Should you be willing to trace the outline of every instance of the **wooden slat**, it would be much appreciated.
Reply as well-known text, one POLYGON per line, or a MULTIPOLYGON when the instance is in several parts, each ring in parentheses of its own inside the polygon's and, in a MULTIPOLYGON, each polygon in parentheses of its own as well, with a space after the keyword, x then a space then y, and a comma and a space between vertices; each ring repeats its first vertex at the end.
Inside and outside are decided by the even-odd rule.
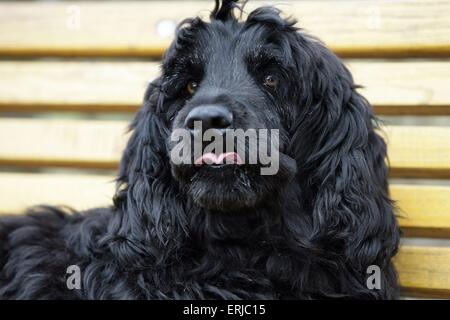
POLYGON ((52 120, 14 119, 0 118, 0 164, 16 166, 29 166, 33 167, 41 166, 96 168, 116 168, 121 153, 126 142, 127 123, 122 121, 102 121, 52 120))
POLYGON ((94 207, 111 205, 115 185, 113 176, 107 175, 71 174, 17 173, 0 173, 0 214, 13 214, 22 212, 27 207, 40 204, 65 205, 72 207, 78 210, 88 209, 94 207))
MULTIPOLYGON (((138 1, 104 2, 80 2, 72 1, 63 3, 43 2, 10 2, 0 4, 0 55, 7 55, 112 56, 159 56, 167 46, 171 35, 164 26, 188 17, 199 14, 206 18, 213 6, 211 2, 197 1, 154 1, 146 3, 138 1), (78 12, 80 17, 78 26, 76 19, 78 12)), ((329 44, 339 54, 349 56, 373 56, 450 55, 450 15, 450 0, 382 1, 373 0, 359 1, 318 1, 308 0, 277 5, 288 15, 292 15, 300 21, 300 26, 329 44)), ((251 1, 246 8, 247 12, 267 1, 251 1)))
POLYGON ((411 296, 449 298, 450 296, 450 248, 446 247, 430 247, 408 246, 403 246, 395 260, 395 262, 399 275, 400 282, 403 289, 403 295, 411 296))
POLYGON ((405 236, 414 237, 450 238, 450 186, 415 185, 393 184, 390 187, 391 197, 395 200, 399 222, 405 236))
MULTIPOLYGON (((48 120, 0 118, 0 165, 23 166, 51 166, 74 167, 107 168, 116 168, 123 147, 126 141, 126 122, 118 121, 48 120)), ((423 177, 446 178, 450 177, 450 127, 389 126, 384 128, 389 147, 389 154, 391 169, 391 176, 396 177, 423 177)))
POLYGON ((114 193, 115 181, 113 176, 105 175, 71 174, 4 173, 0 173, 0 201, 2 204, 0 207, 0 214, 14 214, 22 212, 26 208, 35 205, 45 204, 58 205, 66 205, 74 208, 78 210, 83 210, 95 207, 112 205, 112 196, 114 193))
POLYGON ((368 99, 375 108, 376 114, 395 115, 403 115, 407 114, 424 115, 450 115, 450 90, 448 89, 450 85, 450 62, 445 60, 403 60, 399 61, 391 60, 347 60, 346 63, 353 75, 356 83, 363 86, 359 91, 368 99))
POLYGON ((137 110, 142 100, 148 82, 157 76, 159 67, 158 63, 150 62, 99 62, 55 61, 51 62, 21 61, 0 61, 0 106, 0 110, 16 112, 21 111, 88 111, 111 112, 122 111, 131 112, 137 110))
MULTIPOLYGON (((151 62, 119 62, 41 61, 14 61, 0 61, 0 111, 10 111, 14 112, 25 111, 70 111, 129 112, 136 111, 140 104, 147 83, 159 75, 159 63, 151 62)), ((355 81, 366 88, 360 90, 375 107, 376 112, 380 114, 422 114, 427 115, 450 114, 450 91, 447 87, 450 83, 450 61, 443 60, 427 61, 406 60, 400 61, 366 60, 346 60, 355 77, 355 81)))
POLYGON ((101 175, 81 173, 82 174, 58 173, 14 173, 2 172, 0 175, 0 214, 17 214, 22 212, 28 207, 41 204, 58 205, 64 205, 72 207, 78 210, 87 209, 93 207, 111 204, 114 190, 114 182, 115 177, 112 175, 101 175))
MULTIPOLYGON (((107 206, 112 204, 111 199, 114 190, 113 177, 96 175, 29 174, 9 173, 1 173, 0 178, 0 214, 8 214, 21 212, 26 207, 38 204, 67 205, 79 210, 100 206, 107 206)), ((450 248, 417 247, 403 246, 395 260, 404 294, 412 296, 450 297, 450 248)))
POLYGON ((384 128, 386 140, 388 144, 388 153, 391 170, 391 175, 395 177, 419 177, 450 178, 450 127, 401 126, 388 126, 384 128))

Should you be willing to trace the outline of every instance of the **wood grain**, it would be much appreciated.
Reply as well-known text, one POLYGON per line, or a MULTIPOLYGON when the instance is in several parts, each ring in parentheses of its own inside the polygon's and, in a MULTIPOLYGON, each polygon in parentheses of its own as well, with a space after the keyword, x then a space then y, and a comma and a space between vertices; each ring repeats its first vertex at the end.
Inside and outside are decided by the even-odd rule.
POLYGON ((450 295, 450 248, 444 247, 430 247, 408 246, 403 246, 395 260, 395 264, 398 271, 400 283, 403 289, 403 294, 408 296, 448 298, 450 295))
POLYGON ((0 61, 0 106, 0 110, 16 112, 21 111, 66 111, 109 112, 122 111, 133 112, 137 110, 143 98, 147 84, 159 74, 159 63, 149 62, 96 62, 62 61, 43 62, 35 61, 0 61))
POLYGON ((416 237, 450 238, 450 187, 446 186, 428 185, 398 184, 391 184, 390 187, 391 196, 394 201, 397 208, 398 219, 405 236, 416 237))
POLYGON ((0 214, 15 214, 20 213, 28 207, 35 205, 45 204, 56 205, 64 205, 72 207, 78 210, 83 210, 95 207, 112 205, 112 199, 115 185, 114 181, 115 177, 111 175, 105 175, 82 173, 84 174, 40 173, 10 173, 2 172, 0 176, 0 214))
MULTIPOLYGON (((94 2, 69 1, 64 3, 42 2, 8 2, 0 4, 0 55, 13 55, 34 56, 38 55, 77 56, 160 56, 167 46, 172 36, 172 30, 175 24, 187 17, 198 15, 208 17, 213 5, 203 1, 160 1, 144 2, 132 1, 110 2, 92 1, 94 2)), ((450 0, 432 1, 423 0, 407 1, 387 1, 365 0, 356 2, 351 0, 339 1, 311 1, 298 1, 282 4, 275 2, 286 16, 293 16, 300 21, 299 26, 308 32, 320 38, 339 54, 345 56, 448 56, 450 52, 450 15, 450 0)), ((246 7, 246 12, 271 1, 252 1, 246 7)))
MULTIPOLYGON (((95 112, 133 112, 138 109, 148 82, 157 77, 160 71, 158 62, 121 62, 39 61, 29 61, 8 60, 0 62, 0 111, 19 112, 70 111, 95 112)), ((359 91, 374 105, 376 113, 389 115, 398 114, 440 115, 445 114, 450 115, 450 61, 442 60, 421 61, 411 60, 394 61, 378 60, 350 60, 345 61, 353 73, 356 83, 365 87, 359 91)))
POLYGON ((122 121, 68 120, 51 120, 17 119, 0 118, 0 164, 16 166, 28 166, 35 167, 44 166, 67 167, 96 168, 116 168, 127 139, 127 123, 122 121))
POLYGON ((377 114, 390 115, 450 115, 450 107, 450 62, 445 60, 412 60, 408 59, 400 60, 359 60, 351 59, 345 61, 353 75, 356 84, 363 86, 359 91, 369 100, 374 107, 377 114))
POLYGON ((382 133, 388 145, 388 153, 391 171, 391 175, 397 177, 420 177, 422 178, 431 177, 443 179, 450 178, 450 127, 416 126, 385 126, 382 133))

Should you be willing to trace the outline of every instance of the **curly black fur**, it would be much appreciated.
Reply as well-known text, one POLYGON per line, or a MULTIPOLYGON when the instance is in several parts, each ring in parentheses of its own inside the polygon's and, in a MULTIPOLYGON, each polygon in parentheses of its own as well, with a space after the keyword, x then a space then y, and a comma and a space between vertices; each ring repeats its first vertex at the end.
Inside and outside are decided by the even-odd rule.
POLYGON ((387 187, 386 145, 376 131, 376 120, 367 101, 357 93, 351 74, 338 58, 320 42, 294 27, 294 21, 282 19, 274 7, 263 7, 251 12, 245 22, 235 18, 236 1, 223 1, 212 11, 210 24, 197 18, 184 21, 163 60, 162 75, 148 86, 142 107, 131 124, 132 134, 122 158, 113 207, 75 213, 62 208, 38 207, 30 210, 25 216, 5 217, 0 220, 0 297, 5 299, 232 299, 343 298, 390 299, 399 296, 396 274, 391 259, 397 252, 399 233, 387 187), (281 165, 279 175, 260 177, 247 167, 234 168, 219 174, 211 170, 177 166, 170 163, 168 141, 171 130, 180 126, 188 111, 198 104, 219 102, 232 109, 238 128, 276 128, 280 130, 281 165), (78 265, 81 270, 81 290, 66 288, 66 270, 69 265, 78 265), (367 269, 371 264, 381 267, 381 289, 369 290, 366 285, 367 269), (278 88, 267 88, 261 84, 265 74, 273 74, 278 80, 278 88), (199 90, 191 97, 184 88, 190 80, 199 81, 199 90))

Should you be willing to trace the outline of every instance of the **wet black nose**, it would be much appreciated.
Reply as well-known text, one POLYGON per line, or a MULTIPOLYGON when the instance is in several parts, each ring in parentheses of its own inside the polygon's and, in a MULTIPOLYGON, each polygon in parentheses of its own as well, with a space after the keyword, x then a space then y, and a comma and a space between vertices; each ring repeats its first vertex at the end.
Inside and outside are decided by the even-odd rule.
POLYGON ((231 112, 224 107, 220 106, 212 105, 207 105, 205 106, 200 106, 196 107, 189 112, 185 120, 185 127, 191 130, 195 129, 194 128, 194 122, 201 121, 202 125, 202 130, 213 129, 225 129, 230 127, 233 120, 233 116, 231 112))

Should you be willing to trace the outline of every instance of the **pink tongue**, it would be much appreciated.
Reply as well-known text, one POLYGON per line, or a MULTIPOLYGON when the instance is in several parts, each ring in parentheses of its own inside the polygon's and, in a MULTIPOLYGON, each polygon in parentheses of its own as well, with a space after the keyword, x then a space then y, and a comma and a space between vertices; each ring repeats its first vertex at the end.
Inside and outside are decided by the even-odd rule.
POLYGON ((230 164, 243 164, 242 160, 239 155, 235 152, 226 152, 228 153, 224 153, 217 155, 210 153, 203 154, 203 155, 194 161, 195 165, 208 164, 225 164, 223 163, 230 164))

